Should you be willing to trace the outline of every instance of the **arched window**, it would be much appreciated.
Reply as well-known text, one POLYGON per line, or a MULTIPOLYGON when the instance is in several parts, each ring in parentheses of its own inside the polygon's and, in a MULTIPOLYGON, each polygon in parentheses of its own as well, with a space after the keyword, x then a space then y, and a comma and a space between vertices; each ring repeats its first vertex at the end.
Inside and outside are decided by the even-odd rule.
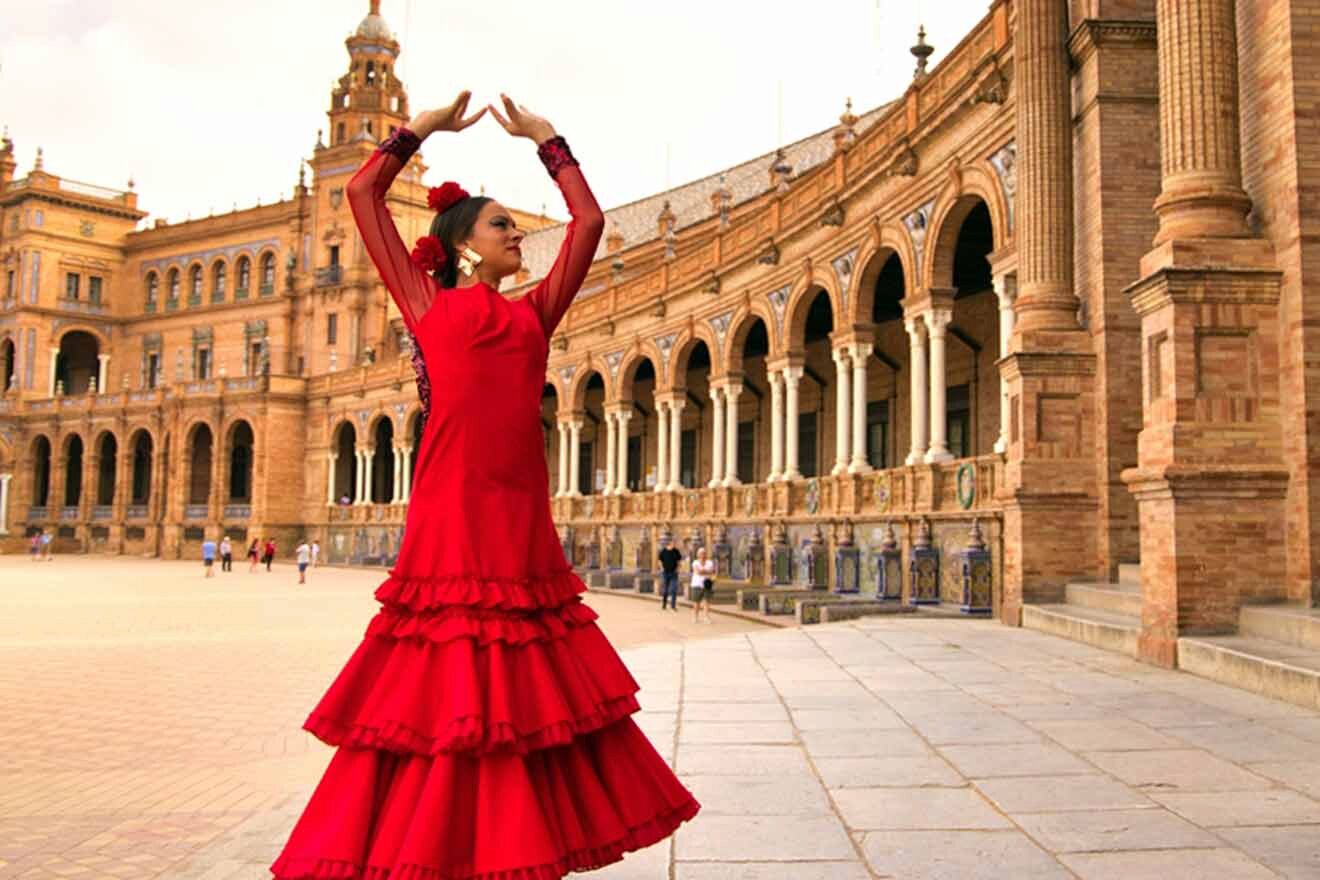
POLYGON ((146 280, 145 303, 147 311, 154 311, 158 305, 159 285, 159 279, 157 273, 153 271, 149 273, 146 280))
POLYGON ((227 270, 226 264, 222 261, 216 261, 213 266, 213 283, 212 298, 214 302, 218 302, 223 301, 226 292, 227 270))
POLYGON ((245 298, 248 294, 250 287, 250 260, 248 256, 243 256, 238 260, 237 270, 236 298, 245 298))
POLYGON ((275 254, 268 252, 261 257, 261 295, 268 295, 274 292, 275 274, 275 254))
POLYGON ((190 271, 190 288, 189 305, 197 305, 201 302, 203 283, 203 271, 201 265, 194 265, 190 271))
POLYGON ((376 72, 374 62, 368 61, 366 65, 366 84, 369 86, 374 85, 376 80, 376 72))
POLYGON ((180 292, 180 278, 178 269, 171 269, 168 274, 168 293, 167 308, 173 309, 178 307, 180 292))

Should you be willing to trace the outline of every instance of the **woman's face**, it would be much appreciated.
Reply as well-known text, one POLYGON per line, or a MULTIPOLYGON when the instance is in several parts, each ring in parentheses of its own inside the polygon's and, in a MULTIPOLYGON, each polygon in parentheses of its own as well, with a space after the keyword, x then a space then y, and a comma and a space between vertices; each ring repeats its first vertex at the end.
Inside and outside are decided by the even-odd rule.
MULTIPOLYGON (((518 229, 511 213, 500 203, 492 201, 483 206, 474 224, 472 234, 465 244, 482 257, 482 264, 501 278, 513 274, 520 268, 522 261, 520 245, 526 233, 518 229)), ((457 249, 461 252, 463 244, 457 249)))
POLYGON ((707 555, 705 548, 701 548, 698 552, 698 558, 704 561, 707 555))

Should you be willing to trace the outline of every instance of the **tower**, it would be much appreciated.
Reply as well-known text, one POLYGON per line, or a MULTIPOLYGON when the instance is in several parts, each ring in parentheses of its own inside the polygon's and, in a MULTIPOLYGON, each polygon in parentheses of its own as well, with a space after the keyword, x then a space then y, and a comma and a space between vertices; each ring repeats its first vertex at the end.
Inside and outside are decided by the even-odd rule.
POLYGON ((331 147, 364 142, 378 143, 408 120, 407 93, 394 71, 400 48, 379 10, 381 0, 371 0, 369 11, 346 43, 350 58, 350 67, 332 92, 329 114, 331 147))

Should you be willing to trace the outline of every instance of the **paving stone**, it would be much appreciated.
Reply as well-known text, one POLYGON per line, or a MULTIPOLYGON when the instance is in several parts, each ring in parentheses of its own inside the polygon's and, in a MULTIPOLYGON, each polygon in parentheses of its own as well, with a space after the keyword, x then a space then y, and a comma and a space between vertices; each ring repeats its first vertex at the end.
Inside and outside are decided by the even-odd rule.
POLYGON ((853 730, 878 730, 892 728, 907 729, 907 725, 898 715, 887 708, 877 704, 869 708, 860 710, 852 709, 827 710, 819 709, 799 709, 792 712, 793 723, 801 730, 828 730, 832 731, 853 730))
POLYGON ((988 711, 980 713, 912 718, 907 720, 917 732, 936 746, 948 745, 1014 743, 1039 743, 1043 739, 1041 735, 1024 724, 997 712, 988 711))
POLYGON ((680 777, 702 804, 702 817, 725 814, 755 816, 782 816, 827 815, 831 813, 831 807, 825 791, 814 777, 806 774, 790 774, 781 776, 684 775, 680 777))
POLYGON ((1277 781, 1320 800, 1320 761, 1308 762, 1263 762, 1246 765, 1249 770, 1277 781))
POLYGON ((1082 880, 1168 880, 1172 878, 1209 878, 1228 880, 1277 880, 1277 875, 1240 851, 1226 848, 1214 849, 1193 849, 1138 852, 1083 853, 1062 855, 1058 858, 1082 880))
POLYGON ((756 722, 789 721, 789 716, 783 705, 778 702, 766 703, 689 703, 684 706, 683 717, 684 723, 699 722, 756 722))
MULTIPOLYGON (((1180 815, 1204 827, 1267 825, 1284 825, 1308 823, 1320 824, 1320 802, 1289 789, 1276 789, 1265 791, 1243 791, 1227 797, 1212 793, 1189 793, 1181 794, 1153 792, 1152 797, 1180 815)), ((1320 827, 1315 832, 1320 836, 1320 827)))
POLYGON ((868 832, 861 843, 868 863, 879 876, 897 878, 921 878, 925 880, 998 880, 1009 877, 1019 880, 1061 880, 1070 876, 1055 859, 1018 831, 904 831, 900 832, 868 832))
POLYGON ((933 754, 931 747, 921 737, 909 730, 897 729, 884 729, 875 731, 855 729, 842 731, 822 730, 800 731, 800 738, 805 748, 814 758, 833 757, 861 757, 916 756, 933 754))
POLYGON ((833 817, 795 817, 787 822, 783 817, 709 816, 681 827, 675 837, 675 852, 677 860, 708 861, 809 861, 832 860, 847 861, 855 858, 855 851, 842 825, 833 817))
POLYGON ((1218 844, 1218 837, 1164 810, 1158 808, 1011 814, 1012 818, 1032 837, 1053 852, 1111 851, 1203 847, 1212 847, 1218 844))
POLYGON ((1270 788, 1272 782, 1200 749, 1181 750, 1158 750, 1135 752, 1091 752, 1084 755, 1092 763, 1130 785, 1146 791, 1176 791, 1193 792, 1238 791, 1270 788))
POLYGON ((963 786, 967 782, 943 760, 933 756, 871 757, 815 758, 815 765, 825 785, 832 789, 876 787, 963 786))
POLYGON ((1218 831, 1219 835, 1286 877, 1300 880, 1320 877, 1320 834, 1315 826, 1295 826, 1224 828, 1218 831))
POLYGON ((1170 736, 1159 733, 1144 725, 1129 719, 1111 717, 1103 719, 1069 720, 1038 720, 1028 724, 1072 751, 1098 751, 1143 750, 1184 747, 1185 743, 1170 736))
POLYGON ((1107 776, 1099 775, 1087 776, 1067 775, 1063 776, 1033 776, 981 779, 975 781, 974 785, 1004 812, 1015 813, 1155 807, 1155 803, 1143 794, 1107 776))
POLYGON ((764 776, 786 774, 811 774, 804 752, 798 746, 780 745, 757 745, 734 748, 723 746, 680 744, 677 754, 676 769, 681 774, 692 775, 764 776))
POLYGON ((763 744, 794 743, 796 738, 792 725, 787 722, 706 722, 685 720, 679 733, 679 744, 763 744))
POLYGON ((838 808, 849 828, 856 830, 973 830, 1008 828, 1011 824, 971 788, 865 788, 861 789, 836 789, 832 793, 838 808))
POLYGON ((676 866, 676 880, 870 880, 870 875, 864 866, 855 861, 845 862, 794 862, 788 863, 746 862, 728 863, 679 861, 676 866))
POLYGON ((1021 744, 1007 744, 940 746, 938 751, 945 757, 967 778, 978 778, 1095 773, 1095 767, 1065 749, 1049 743, 1037 743, 1021 744))
POLYGON ((1190 745, 1199 747, 1233 762, 1294 761, 1314 760, 1320 754, 1320 750, 1315 743, 1258 723, 1242 722, 1231 725, 1213 726, 1174 727, 1166 728, 1164 732, 1177 737, 1190 745))

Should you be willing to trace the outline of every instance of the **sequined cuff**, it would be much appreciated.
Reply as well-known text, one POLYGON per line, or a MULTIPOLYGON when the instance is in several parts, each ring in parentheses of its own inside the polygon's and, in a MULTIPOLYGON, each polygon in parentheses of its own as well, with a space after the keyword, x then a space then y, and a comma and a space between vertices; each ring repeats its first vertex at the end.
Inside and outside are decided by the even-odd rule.
POLYGON ((421 144, 421 139, 407 128, 399 128, 395 133, 380 144, 380 150, 395 156, 405 164, 419 148, 421 144))
POLYGON ((567 143, 562 136, 556 136, 539 145, 538 150, 538 155, 552 178, 556 177, 563 168, 580 164, 573 156, 567 143))

